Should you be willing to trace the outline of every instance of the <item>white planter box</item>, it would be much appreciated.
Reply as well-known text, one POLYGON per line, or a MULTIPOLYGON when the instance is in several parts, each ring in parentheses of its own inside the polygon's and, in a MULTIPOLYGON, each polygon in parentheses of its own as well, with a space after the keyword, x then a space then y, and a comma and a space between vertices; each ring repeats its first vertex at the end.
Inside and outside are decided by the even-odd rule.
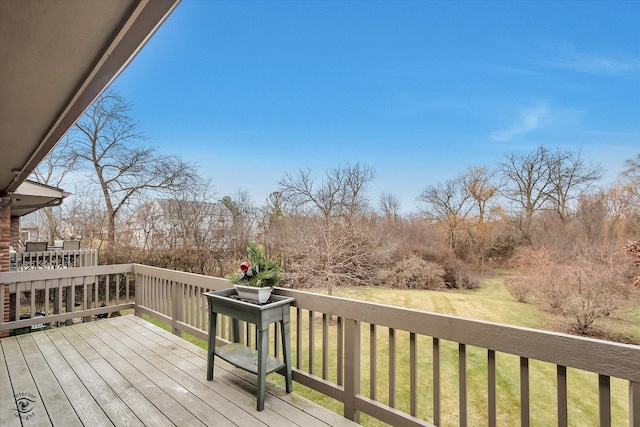
POLYGON ((252 301, 256 301, 260 303, 266 303, 269 299, 272 291, 272 287, 255 287, 238 285, 234 285, 235 288, 238 294, 239 298, 248 300, 252 301))

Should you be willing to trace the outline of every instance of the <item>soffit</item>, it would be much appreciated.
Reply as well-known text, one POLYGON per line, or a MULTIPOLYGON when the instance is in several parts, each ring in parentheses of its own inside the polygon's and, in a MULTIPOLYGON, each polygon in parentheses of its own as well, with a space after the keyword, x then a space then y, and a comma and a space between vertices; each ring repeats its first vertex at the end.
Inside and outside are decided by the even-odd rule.
POLYGON ((47 206, 56 206, 62 203, 63 199, 71 194, 60 189, 35 182, 27 180, 20 185, 12 195, 12 203, 10 209, 10 213, 12 217, 18 217, 23 216, 47 206))
POLYGON ((66 0, 62 1, 22 0, 2 0, 0 4, 0 93, 0 197, 14 192, 96 98, 130 61, 177 4, 179 0, 66 0))

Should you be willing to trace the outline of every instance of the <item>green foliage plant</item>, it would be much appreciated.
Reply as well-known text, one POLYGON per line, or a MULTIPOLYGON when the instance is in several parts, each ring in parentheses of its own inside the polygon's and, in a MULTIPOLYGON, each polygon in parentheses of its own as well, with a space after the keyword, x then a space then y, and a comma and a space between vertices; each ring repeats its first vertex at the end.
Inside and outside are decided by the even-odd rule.
POLYGON ((282 276, 282 271, 279 258, 272 259, 267 257, 264 246, 259 244, 253 240, 249 240, 247 250, 247 260, 241 264, 241 269, 225 277, 234 284, 255 287, 274 287, 278 285, 282 276))

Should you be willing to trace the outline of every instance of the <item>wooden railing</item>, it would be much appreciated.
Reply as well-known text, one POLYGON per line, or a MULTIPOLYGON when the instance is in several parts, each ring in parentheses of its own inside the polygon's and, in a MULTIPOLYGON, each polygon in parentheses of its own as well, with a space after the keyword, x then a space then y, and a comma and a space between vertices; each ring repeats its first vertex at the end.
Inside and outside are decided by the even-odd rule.
MULTIPOLYGON (((296 298, 292 312, 292 344, 294 364, 293 380, 342 403, 344 417, 360 422, 362 413, 392 425, 420 426, 441 425, 446 417, 462 426, 482 424, 498 425, 504 412, 512 410, 500 404, 505 382, 518 384, 518 417, 522 426, 529 426, 541 410, 554 412, 559 427, 569 425, 573 395, 581 395, 583 390, 571 390, 572 378, 576 375, 587 376, 597 393, 598 420, 591 420, 592 424, 610 426, 615 411, 623 410, 629 426, 640 427, 640 347, 543 331, 497 324, 354 300, 277 288, 276 293, 296 298), (470 389, 478 389, 478 382, 482 383, 485 410, 480 414, 470 414, 472 405, 476 412, 479 404, 469 405, 470 389), (535 372, 540 369, 553 369, 554 384, 538 384, 535 372), (612 388, 619 389, 622 383, 628 405, 612 404, 612 388), (506 374, 505 365, 512 364, 516 375, 506 374)), ((112 295, 103 312, 120 307, 134 307, 137 315, 145 314, 167 323, 175 334, 188 333, 202 339, 207 339, 208 315, 204 291, 229 288, 231 283, 222 279, 139 265, 107 266, 104 271, 91 270, 91 274, 107 277, 135 275, 135 304, 119 302, 112 295)), ((229 340, 229 320, 222 318, 218 322, 217 338, 223 343, 229 340)), ((254 330, 245 325, 242 340, 250 346, 254 330)), ((273 344, 270 351, 279 356, 277 329, 272 329, 273 344)), ((0 286, 4 286, 11 274, 33 274, 37 272, 0 273, 0 286)), ((81 275, 84 284, 92 281, 88 275, 81 275)), ((83 317, 95 308, 78 312, 83 317)), ((28 280, 47 281, 43 277, 34 277, 28 280)))
MULTIPOLYGON (((0 273, 0 295, 4 295, 5 288, 9 288, 10 300, 8 304, 14 308, 8 323, 4 323, 0 317, 0 331, 14 330, 60 322, 70 323, 75 319, 89 320, 93 316, 101 317, 113 312, 134 307, 134 286, 131 282, 133 275, 133 266, 129 264, 104 266, 5 272, 0 273)), ((0 298, 0 314, 8 310, 4 298, 0 298)))
MULTIPOLYGON (((556 401, 557 425, 565 426, 569 424, 568 368, 597 374, 594 385, 597 389, 599 405, 599 425, 611 426, 611 377, 628 382, 629 426, 640 426, 640 347, 537 330, 510 326, 291 290, 277 289, 277 293, 295 298, 292 320, 292 345, 295 363, 293 380, 343 403, 345 417, 358 421, 362 412, 392 425, 417 426, 440 425, 443 417, 444 381, 453 373, 444 371, 444 358, 449 358, 454 351, 457 358, 457 389, 453 394, 458 396, 457 422, 460 426, 473 425, 468 416, 469 366, 478 364, 477 358, 483 351, 486 370, 486 410, 481 423, 496 426, 500 415, 497 402, 500 389, 497 379, 500 375, 497 360, 503 361, 505 357, 515 358, 520 386, 520 425, 529 426, 531 420, 532 398, 530 361, 542 361, 555 366, 555 391, 547 390, 544 400, 556 401), (388 387, 381 393, 378 376, 383 363, 388 370, 388 387), (398 397, 399 375, 408 375, 408 393, 402 393, 402 402, 398 397), (423 398, 425 387, 431 391, 430 402, 423 398), (381 360, 379 354, 385 354, 387 360, 381 360), (362 390, 362 384, 368 384, 368 390, 362 390)), ((231 287, 227 280, 135 265, 137 289, 136 312, 151 315, 170 324, 175 334, 186 332, 206 340, 207 318, 205 292, 231 287)), ((224 340, 230 337, 224 318, 216 335, 224 340)), ((278 356, 277 329, 273 329, 273 352, 278 356)), ((247 326, 243 339, 250 344, 253 331, 247 326)))

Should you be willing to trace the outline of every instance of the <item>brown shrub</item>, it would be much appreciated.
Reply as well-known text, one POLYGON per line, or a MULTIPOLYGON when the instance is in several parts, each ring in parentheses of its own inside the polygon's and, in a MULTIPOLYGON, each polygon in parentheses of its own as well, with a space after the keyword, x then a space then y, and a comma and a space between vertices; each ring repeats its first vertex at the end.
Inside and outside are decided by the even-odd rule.
POLYGON ((396 262, 391 268, 380 270, 378 276, 382 284, 395 288, 410 289, 427 289, 432 290, 444 288, 443 276, 445 275, 445 270, 438 264, 424 260, 414 255, 412 255, 407 258, 396 262))
POLYGON ((535 280, 528 276, 514 276, 506 279, 505 282, 505 286, 508 291, 514 299, 518 302, 524 303, 528 302, 528 300, 534 289, 535 284, 535 280))
POLYGON ((591 247, 575 248, 570 258, 565 254, 559 256, 550 251, 540 250, 527 250, 528 257, 521 256, 519 266, 528 279, 537 301, 541 308, 551 313, 562 317, 570 330, 584 335, 597 319, 608 316, 628 303, 632 291, 630 270, 621 251, 613 248, 591 247))
POLYGON ((474 289, 478 287, 480 282, 480 275, 472 266, 454 258, 446 259, 444 281, 446 287, 452 289, 474 289))

